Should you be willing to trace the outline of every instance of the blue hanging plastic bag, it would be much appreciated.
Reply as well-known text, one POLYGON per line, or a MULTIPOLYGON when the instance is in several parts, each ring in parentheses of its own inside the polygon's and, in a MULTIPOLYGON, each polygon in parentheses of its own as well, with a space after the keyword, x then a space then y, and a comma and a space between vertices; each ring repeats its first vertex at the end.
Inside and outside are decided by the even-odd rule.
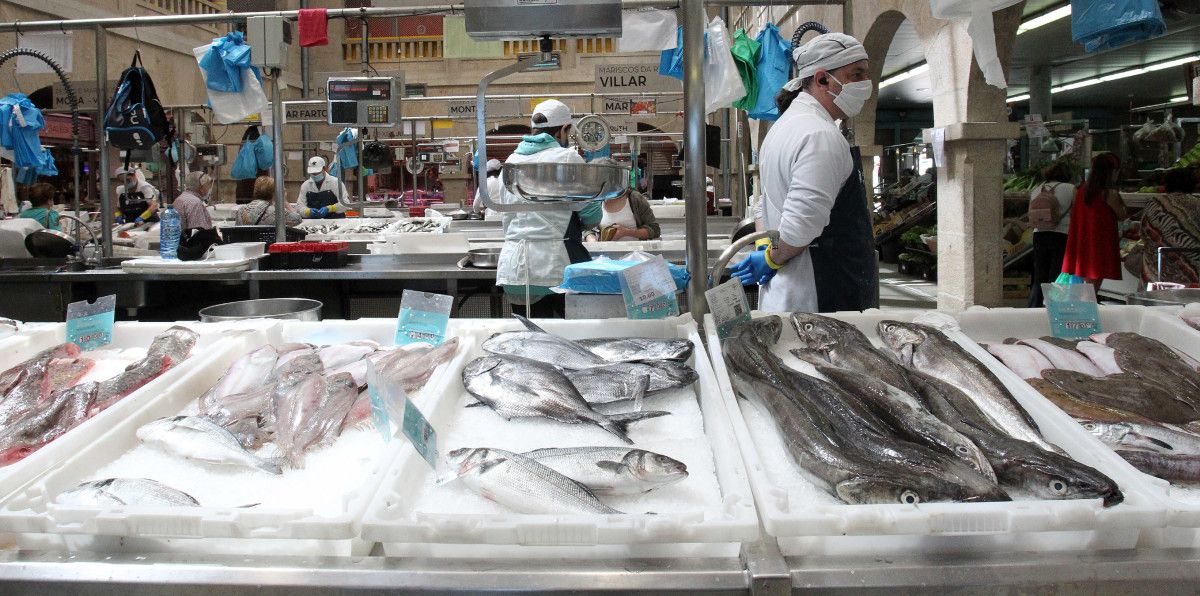
POLYGON ((660 54, 660 62, 658 71, 660 75, 672 77, 683 80, 683 30, 681 26, 677 28, 677 41, 675 49, 663 50, 660 54))
POLYGON ((274 147, 272 139, 266 135, 262 135, 253 142, 254 146, 254 153, 256 165, 258 170, 268 170, 274 165, 274 147))
POLYGON ((256 178, 259 169, 256 154, 256 149, 257 141, 244 141, 230 169, 230 175, 232 179, 237 180, 252 179, 256 178))
MULTIPOLYGON (((242 89, 243 70, 251 67, 250 62, 251 47, 245 44, 244 35, 239 31, 234 31, 214 40, 204 57, 199 62, 200 67, 206 72, 206 88, 216 91, 239 93, 242 89)), ((255 70, 256 78, 260 75, 255 70)))
POLYGON ((1113 48, 1162 35, 1167 30, 1157 0, 1072 0, 1072 40, 1083 45, 1086 52, 1094 52, 1102 49, 1113 48))
POLYGON ((756 75, 759 85, 757 98, 753 107, 748 113, 749 118, 771 121, 778 119, 779 115, 775 100, 777 94, 791 77, 791 42, 783 38, 774 24, 768 23, 755 39, 762 45, 756 66, 756 75))

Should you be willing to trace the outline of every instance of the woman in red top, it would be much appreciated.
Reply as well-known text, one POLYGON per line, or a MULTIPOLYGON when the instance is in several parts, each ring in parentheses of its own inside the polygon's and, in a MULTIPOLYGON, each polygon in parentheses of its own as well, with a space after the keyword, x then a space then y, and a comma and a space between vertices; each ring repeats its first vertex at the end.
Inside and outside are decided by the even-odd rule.
POLYGON ((1106 152, 1097 155, 1092 159, 1090 171, 1085 183, 1077 190, 1072 209, 1067 242, 1062 271, 1084 278, 1098 290, 1103 279, 1122 279, 1118 223, 1127 216, 1125 207, 1116 188, 1120 169, 1120 160, 1115 154, 1106 152))

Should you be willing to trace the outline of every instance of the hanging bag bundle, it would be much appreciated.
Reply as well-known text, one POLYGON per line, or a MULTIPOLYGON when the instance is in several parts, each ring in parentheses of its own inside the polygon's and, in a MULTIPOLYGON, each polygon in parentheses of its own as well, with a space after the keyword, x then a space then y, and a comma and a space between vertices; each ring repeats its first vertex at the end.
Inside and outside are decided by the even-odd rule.
POLYGON ((167 137, 169 130, 169 125, 164 111, 158 98, 152 79, 142 65, 139 51, 135 51, 131 66, 123 72, 110 106, 105 115, 104 121, 105 131, 109 144, 118 148, 127 150, 148 148, 167 137))
POLYGON ((259 141, 262 137, 259 133, 256 126, 249 126, 243 135, 243 143, 230 169, 230 177, 235 180, 256 179, 259 170, 270 168, 270 163, 264 168, 259 168, 258 152, 259 141))

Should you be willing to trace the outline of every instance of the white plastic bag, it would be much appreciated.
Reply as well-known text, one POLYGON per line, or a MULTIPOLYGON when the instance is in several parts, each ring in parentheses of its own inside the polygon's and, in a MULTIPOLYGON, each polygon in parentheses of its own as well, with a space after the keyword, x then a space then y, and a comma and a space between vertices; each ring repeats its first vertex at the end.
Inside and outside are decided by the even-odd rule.
POLYGON ((720 17, 715 17, 706 29, 706 54, 704 68, 705 96, 706 100, 706 113, 711 113, 717 109, 731 107, 734 102, 747 94, 731 52, 731 41, 724 22, 720 17))
POLYGON ((968 33, 972 40, 974 56, 988 84, 1003 89, 1007 87, 1002 65, 998 57, 994 32, 993 12, 1016 4, 1022 0, 930 0, 932 16, 939 19, 952 20, 967 20, 968 33))
POLYGON ((618 49, 622 52, 649 51, 661 51, 676 48, 677 10, 646 9, 644 10, 622 10, 622 35, 618 41, 618 49))
MULTIPOLYGON (((243 79, 242 91, 237 93, 216 91, 205 87, 214 114, 214 118, 218 123, 227 124, 238 122, 267 109, 268 101, 261 85, 250 69, 244 69, 242 73, 243 79)), ((208 51, 212 44, 208 44, 192 49, 198 64, 208 51)), ((206 78, 204 70, 199 68, 202 78, 206 78)))

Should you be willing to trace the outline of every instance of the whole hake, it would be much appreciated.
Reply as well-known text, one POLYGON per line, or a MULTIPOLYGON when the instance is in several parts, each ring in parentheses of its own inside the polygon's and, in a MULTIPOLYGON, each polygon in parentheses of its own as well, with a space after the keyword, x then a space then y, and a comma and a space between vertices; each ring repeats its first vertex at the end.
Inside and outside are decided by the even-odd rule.
POLYGON ((824 353, 831 364, 861 373, 871 375, 894 387, 912 394, 913 388, 909 386, 903 367, 887 354, 877 349, 865 335, 855 326, 840 320, 816 314, 796 312, 790 318, 801 342, 808 348, 824 353))

